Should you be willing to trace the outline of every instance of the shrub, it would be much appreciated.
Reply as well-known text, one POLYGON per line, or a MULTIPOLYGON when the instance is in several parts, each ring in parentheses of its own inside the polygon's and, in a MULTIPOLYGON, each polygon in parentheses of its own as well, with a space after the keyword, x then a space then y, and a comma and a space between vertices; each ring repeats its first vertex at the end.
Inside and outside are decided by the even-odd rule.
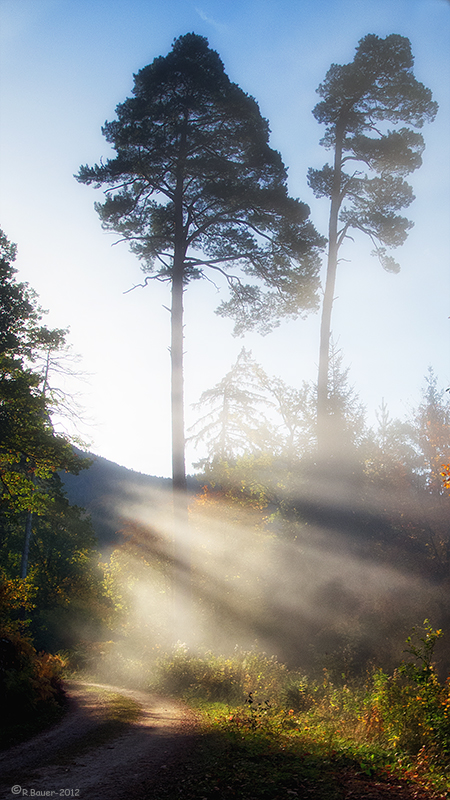
POLYGON ((201 656, 191 654, 183 644, 177 647, 171 655, 159 660, 157 667, 157 675, 153 688, 159 691, 172 695, 200 699, 213 702, 240 703, 251 694, 258 701, 280 700, 288 674, 287 668, 272 657, 256 652, 236 652, 232 658, 219 657, 209 652, 201 656))
POLYGON ((61 680, 64 663, 59 657, 44 653, 38 654, 28 638, 19 632, 0 628, 0 697, 6 719, 9 713, 18 721, 26 719, 47 704, 62 704, 64 700, 64 693, 61 680))
POLYGON ((242 670, 230 659, 223 659, 208 653, 202 657, 189 654, 187 648, 182 645, 176 648, 172 655, 159 660, 157 667, 157 676, 153 688, 173 696, 201 699, 214 702, 239 702, 243 697, 242 680, 242 670))
POLYGON ((415 755, 421 751, 425 751, 431 755, 438 752, 440 756, 450 760, 450 679, 443 685, 439 682, 432 659, 435 644, 442 635, 442 631, 438 630, 434 631, 428 620, 425 620, 422 637, 414 628, 412 636, 407 639, 408 646, 406 652, 413 656, 414 661, 404 662, 390 677, 380 670, 374 675, 372 692, 368 705, 367 718, 368 726, 378 737, 386 739, 390 744, 403 751, 415 755), (374 719, 377 723, 374 727, 374 719))

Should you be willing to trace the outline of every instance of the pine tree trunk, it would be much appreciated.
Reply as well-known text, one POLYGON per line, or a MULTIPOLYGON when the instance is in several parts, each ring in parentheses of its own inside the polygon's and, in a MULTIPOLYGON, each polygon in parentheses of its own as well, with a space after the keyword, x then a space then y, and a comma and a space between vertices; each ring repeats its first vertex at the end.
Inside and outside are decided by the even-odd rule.
POLYGON ((172 283, 171 334, 171 399, 172 421, 172 475, 173 497, 173 568, 172 572, 173 620, 174 641, 187 641, 191 623, 192 590, 191 585, 191 546, 188 519, 186 471, 185 464, 184 395, 183 346, 184 314, 183 304, 185 243, 184 238, 182 208, 182 174, 180 174, 175 201, 175 241, 172 283))
POLYGON ((172 475, 174 492, 181 493, 186 493, 185 447, 184 414, 183 350, 183 272, 182 265, 174 264, 174 272, 172 284, 171 335, 171 397, 172 419, 172 475))
POLYGON ((335 289, 339 245, 338 240, 338 218, 341 201, 342 140, 343 136, 343 126, 336 125, 336 136, 333 185, 331 199, 329 226, 327 268, 326 281, 322 308, 319 359, 317 408, 317 443, 319 460, 322 461, 329 457, 333 444, 331 437, 328 409, 329 362, 330 358, 331 320, 335 289))
POLYGON ((173 496, 173 558, 172 581, 173 611, 173 632, 174 642, 179 641, 187 642, 191 623, 191 548, 187 502, 187 486, 185 464, 184 401, 183 374, 183 290, 182 269, 174 270, 172 286, 172 320, 171 351, 172 384, 171 391, 172 413, 172 474, 173 496))

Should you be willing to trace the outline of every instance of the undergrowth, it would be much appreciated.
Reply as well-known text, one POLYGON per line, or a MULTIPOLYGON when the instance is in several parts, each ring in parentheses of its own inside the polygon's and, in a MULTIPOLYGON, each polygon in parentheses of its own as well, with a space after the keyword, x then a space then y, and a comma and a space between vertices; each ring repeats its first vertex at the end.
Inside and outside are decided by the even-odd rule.
POLYGON ((389 675, 378 669, 367 675, 365 680, 336 685, 325 669, 319 680, 290 671, 276 660, 257 653, 237 653, 231 658, 220 658, 211 654, 193 656, 182 646, 160 663, 156 689, 185 699, 195 707, 203 719, 203 732, 194 760, 189 760, 177 785, 161 787, 161 797, 190 799, 196 797, 283 798, 312 790, 315 797, 338 798, 340 777, 349 770, 360 778, 410 781, 440 793, 441 797, 450 797, 450 681, 439 682, 432 659, 434 646, 443 633, 434 630, 426 619, 423 628, 408 638, 406 652, 410 658, 389 675))
POLYGON ((2 713, 2 723, 0 731, 0 750, 25 740, 60 720, 64 714, 65 698, 62 682, 64 663, 60 657, 46 653, 37 653, 28 635, 13 628, 0 624, 0 705, 2 713))

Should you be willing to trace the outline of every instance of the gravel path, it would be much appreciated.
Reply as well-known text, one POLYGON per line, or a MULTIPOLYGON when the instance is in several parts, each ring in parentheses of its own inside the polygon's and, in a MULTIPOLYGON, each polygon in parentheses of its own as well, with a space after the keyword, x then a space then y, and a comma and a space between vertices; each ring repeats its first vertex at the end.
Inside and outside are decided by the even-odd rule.
POLYGON ((145 781, 149 788, 169 768, 171 759, 190 747, 194 739, 195 720, 191 712, 179 703, 147 693, 100 684, 71 681, 65 684, 72 708, 60 724, 25 743, 12 748, 0 754, 0 797, 78 797, 82 800, 122 800, 133 797, 133 787, 137 788, 145 781), (105 690, 133 699, 140 705, 139 717, 117 736, 87 750, 82 746, 84 737, 94 735, 106 718, 108 707, 108 696, 105 690))

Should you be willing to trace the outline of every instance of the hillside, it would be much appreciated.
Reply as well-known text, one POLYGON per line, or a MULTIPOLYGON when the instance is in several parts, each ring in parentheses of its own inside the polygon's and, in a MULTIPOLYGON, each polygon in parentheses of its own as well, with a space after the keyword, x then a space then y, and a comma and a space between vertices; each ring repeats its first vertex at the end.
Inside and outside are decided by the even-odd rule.
POLYGON ((69 502, 85 509, 90 516, 98 539, 99 546, 102 550, 114 545, 120 540, 121 518, 118 509, 122 502, 126 502, 133 492, 149 489, 171 490, 171 479, 147 475, 134 471, 94 454, 77 451, 80 456, 88 456, 93 462, 88 469, 80 471, 80 475, 60 474, 69 502))

